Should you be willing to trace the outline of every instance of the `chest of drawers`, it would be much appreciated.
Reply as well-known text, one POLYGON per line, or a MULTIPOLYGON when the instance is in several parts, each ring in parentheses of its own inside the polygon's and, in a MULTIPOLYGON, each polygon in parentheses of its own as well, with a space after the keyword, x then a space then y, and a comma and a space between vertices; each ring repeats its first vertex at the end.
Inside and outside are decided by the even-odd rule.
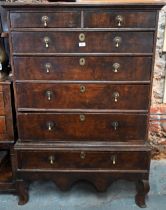
POLYGON ((100 2, 91 4, 84 1, 74 3, 21 4, 17 3, 3 5, 8 9, 8 21, 10 32, 10 41, 11 57, 14 79, 18 134, 19 138, 14 148, 15 168, 15 174, 17 185, 17 190, 20 199, 18 204, 25 204, 28 199, 28 193, 25 186, 27 180, 45 179, 54 181, 63 191, 70 188, 75 181, 85 180, 93 183, 98 191, 104 191, 116 179, 128 179, 137 183, 137 193, 135 197, 136 203, 141 207, 145 207, 145 196, 149 190, 150 148, 147 144, 149 111, 153 70, 158 14, 159 9, 163 6, 163 2, 139 2, 125 1, 117 2, 109 1, 105 3, 100 2))

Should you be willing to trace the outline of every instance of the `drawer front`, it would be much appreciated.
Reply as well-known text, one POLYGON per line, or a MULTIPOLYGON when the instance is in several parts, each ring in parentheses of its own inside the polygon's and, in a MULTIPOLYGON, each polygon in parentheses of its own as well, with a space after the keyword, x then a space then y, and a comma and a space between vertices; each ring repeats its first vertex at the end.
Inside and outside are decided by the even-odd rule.
POLYGON ((0 115, 4 115, 4 105, 3 92, 0 92, 0 115))
POLYGON ((153 49, 153 32, 98 32, 62 32, 13 32, 12 34, 13 52, 16 53, 152 53, 153 49))
POLYGON ((81 17, 80 12, 74 11, 66 11, 62 12, 58 11, 60 12, 53 12, 55 13, 47 12, 24 12, 26 13, 20 12, 11 12, 10 15, 11 27, 14 28, 66 28, 81 27, 81 17))
POLYGON ((59 83, 53 83, 48 84, 40 83, 17 83, 16 87, 17 95, 17 100, 18 108, 24 108, 59 109, 122 109, 131 110, 129 109, 138 110, 140 109, 145 110, 148 108, 149 98, 148 100, 149 92, 149 85, 124 85, 98 84, 77 84, 65 83, 67 84, 59 83))
POLYGON ((121 28, 119 27, 126 28, 154 28, 156 24, 156 12, 152 12, 146 11, 148 12, 135 11, 129 12, 131 11, 105 11, 99 10, 101 11, 86 11, 84 14, 84 26, 88 28, 121 28))
MULTIPOLYGON (((7 133, 6 132, 6 127, 5 116, 0 116, 0 135, 3 134, 7 133)), ((1 140, 1 135, 0 138, 1 140)))
POLYGON ((77 151, 65 150, 60 151, 28 151, 18 152, 18 169, 41 169, 45 170, 50 169, 59 169, 57 170, 64 169, 73 169, 77 170, 88 169, 98 169, 102 170, 106 169, 111 170, 147 170, 149 161, 149 154, 146 152, 137 152, 133 151, 127 152, 128 151, 119 152, 85 151, 75 150, 77 151))
POLYGON ((66 114, 62 113, 58 114, 30 114, 27 113, 18 115, 19 129, 19 138, 22 140, 38 140, 42 141, 55 140, 71 140, 98 141, 102 140, 109 141, 125 141, 144 140, 146 136, 146 129, 147 115, 139 114, 112 114, 90 113, 78 114, 70 113, 66 114))
POLYGON ((150 57, 92 57, 88 57, 83 56, 79 57, 14 57, 15 75, 16 79, 21 80, 90 80, 113 81, 146 81, 150 80, 151 66, 152 61, 150 57))

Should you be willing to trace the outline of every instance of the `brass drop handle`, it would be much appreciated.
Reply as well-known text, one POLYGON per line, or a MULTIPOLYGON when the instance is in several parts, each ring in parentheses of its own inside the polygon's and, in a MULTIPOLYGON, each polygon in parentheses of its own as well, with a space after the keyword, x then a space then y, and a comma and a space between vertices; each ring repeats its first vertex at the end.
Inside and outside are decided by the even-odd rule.
POLYGON ((122 38, 117 36, 118 37, 115 37, 113 41, 114 41, 116 49, 117 47, 118 49, 122 41, 122 38))
POLYGON ((120 64, 118 63, 114 63, 113 66, 113 72, 117 73, 118 72, 120 68, 120 64))
POLYGON ((44 37, 44 39, 45 47, 48 48, 49 47, 50 39, 49 37, 44 37))
POLYGON ((48 101, 52 101, 51 100, 54 94, 53 91, 48 90, 47 92, 46 90, 46 94, 48 101))
POLYGON ((117 156, 116 155, 112 155, 111 157, 112 163, 114 166, 116 164, 117 160, 117 156))
POLYGON ((48 159, 51 165, 53 165, 55 162, 55 157, 52 155, 50 155, 48 159))
POLYGON ((118 130, 117 129, 119 125, 120 124, 116 121, 115 121, 111 123, 113 124, 112 125, 114 129, 114 130, 118 130))
POLYGON ((85 121, 85 115, 81 114, 80 116, 80 120, 81 122, 85 121))
POLYGON ((84 33, 80 33, 79 36, 79 41, 83 42, 84 40, 85 42, 85 34, 84 33))
POLYGON ((117 15, 119 16, 116 16, 115 20, 116 20, 118 27, 121 27, 123 23, 124 19, 121 15, 117 15))
POLYGON ((46 126, 47 124, 47 127, 48 131, 52 131, 54 127, 54 123, 52 121, 48 121, 50 122, 47 122, 46 126))
POLYGON ((46 63, 45 65, 46 71, 46 73, 50 73, 51 65, 50 63, 46 63))
POLYGON ((80 93, 84 93, 86 91, 86 87, 83 85, 81 85, 80 88, 80 93))
POLYGON ((80 66, 84 66, 85 64, 85 58, 80 58, 79 62, 80 66))
POLYGON ((81 151, 80 156, 81 159, 85 159, 86 155, 87 154, 83 151, 81 151))
POLYGON ((119 92, 114 92, 113 95, 114 101, 117 102, 120 95, 119 92))
POLYGON ((45 28, 46 27, 48 26, 48 20, 49 20, 48 16, 42 16, 41 20, 43 23, 45 28))

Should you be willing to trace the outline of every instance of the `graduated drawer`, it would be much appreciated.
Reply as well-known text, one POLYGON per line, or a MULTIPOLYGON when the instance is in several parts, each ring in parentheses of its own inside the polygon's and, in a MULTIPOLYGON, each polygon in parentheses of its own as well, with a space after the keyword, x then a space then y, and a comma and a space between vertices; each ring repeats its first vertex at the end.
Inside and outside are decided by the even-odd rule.
MULTIPOLYGON (((0 116, 0 135, 5 134, 6 132, 6 123, 5 116, 0 116)), ((0 136, 0 137, 1 137, 2 136, 0 136)))
POLYGON ((16 53, 153 53, 153 32, 103 32, 99 31, 95 32, 70 32, 72 31, 64 32, 59 31, 55 32, 44 32, 12 32, 12 36, 13 52, 16 53))
POLYGON ((148 108, 149 100, 149 85, 124 85, 120 84, 114 85, 107 83, 90 83, 92 84, 84 83, 24 83, 16 83, 17 101, 17 108, 25 108, 49 109, 115 109, 140 110, 138 109, 145 110, 148 108))
POLYGON ((122 27, 123 28, 154 28, 156 24, 156 12, 149 11, 145 12, 139 11, 118 11, 100 10, 96 10, 91 11, 85 11, 84 14, 84 27, 87 28, 118 28, 122 27))
POLYGON ((97 56, 97 57, 92 56, 88 57, 83 56, 75 57, 69 57, 14 57, 15 76, 17 80, 88 80, 123 81, 146 81, 150 80, 151 70, 151 65, 152 61, 151 57, 109 57, 111 56, 105 57, 101 57, 97 56))
POLYGON ((79 140, 88 141, 98 141, 102 140, 107 141, 118 141, 122 142, 140 140, 144 140, 146 136, 147 120, 147 115, 143 114, 122 114, 100 113, 65 113, 53 114, 55 113, 45 114, 40 113, 38 114, 28 113, 22 114, 24 113, 18 115, 18 119, 19 137, 22 140, 38 140, 42 141, 57 140, 69 140, 75 141, 79 140))
MULTIPOLYGON (((2 93, 0 89, 0 115, 4 115, 4 104, 3 91, 2 93)), ((0 88, 1 90, 1 86, 0 88)))
POLYGON ((142 152, 136 151, 117 151, 113 152, 105 151, 86 151, 77 149, 79 150, 72 151, 74 150, 46 151, 37 151, 39 150, 32 151, 17 151, 18 165, 18 169, 23 169, 21 170, 27 169, 42 170, 60 170, 67 169, 80 170, 84 169, 117 170, 147 170, 149 167, 149 152, 140 151, 142 152))
POLYGON ((58 12, 11 12, 10 15, 10 19, 11 27, 14 28, 71 28, 76 27, 74 28, 81 27, 81 17, 80 12, 76 11, 60 11, 58 12))

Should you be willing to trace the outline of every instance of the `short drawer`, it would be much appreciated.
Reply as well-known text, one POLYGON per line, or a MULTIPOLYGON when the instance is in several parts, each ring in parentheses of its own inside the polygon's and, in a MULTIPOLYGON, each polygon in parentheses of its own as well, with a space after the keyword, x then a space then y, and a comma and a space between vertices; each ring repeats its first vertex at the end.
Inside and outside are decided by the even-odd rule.
POLYGON ((58 11, 60 12, 16 12, 12 12, 10 13, 10 17, 11 27, 14 28, 66 28, 81 27, 81 17, 80 12, 76 11, 62 11, 64 12, 58 11))
POLYGON ((44 32, 13 32, 12 35, 13 52, 16 53, 153 53, 153 40, 154 32, 104 32, 100 31, 94 32, 70 32, 72 31, 64 32, 44 32))
POLYGON ((17 98, 17 102, 18 108, 45 109, 111 109, 140 110, 144 110, 148 109, 149 99, 149 85, 121 85, 123 84, 114 85, 106 83, 94 83, 89 84, 85 83, 27 83, 17 83, 16 86, 17 98))
POLYGON ((0 134, 5 134, 6 132, 6 127, 5 116, 0 116, 0 134))
POLYGON ((145 12, 139 11, 115 11, 103 10, 100 10, 96 11, 85 11, 84 14, 84 27, 87 28, 133 28, 154 28, 156 24, 156 12, 149 11, 145 12))
POLYGON ((3 92, 0 92, 0 115, 4 115, 4 105, 3 92))
POLYGON ((109 57, 97 56, 99 57, 92 56, 88 57, 84 56, 72 57, 14 57, 15 76, 17 80, 89 80, 112 81, 146 81, 150 80, 152 59, 149 57, 115 57, 117 56, 112 57, 108 56, 109 57))
POLYGON ((24 140, 32 140, 36 141, 38 140, 42 141, 57 140, 62 140, 75 141, 79 140, 88 141, 118 141, 122 142, 140 140, 144 140, 146 137, 147 119, 147 115, 143 114, 122 114, 100 113, 66 113, 52 114, 54 113, 46 114, 41 113, 37 114, 29 113, 19 114, 18 117, 19 139, 24 140))
POLYGON ((71 151, 73 150, 50 151, 38 151, 19 151, 17 156, 18 160, 18 169, 25 169, 54 170, 72 169, 75 170, 89 169, 112 170, 147 170, 149 167, 149 153, 142 151, 143 152, 121 151, 116 152, 100 151, 89 151, 79 150, 71 151))

